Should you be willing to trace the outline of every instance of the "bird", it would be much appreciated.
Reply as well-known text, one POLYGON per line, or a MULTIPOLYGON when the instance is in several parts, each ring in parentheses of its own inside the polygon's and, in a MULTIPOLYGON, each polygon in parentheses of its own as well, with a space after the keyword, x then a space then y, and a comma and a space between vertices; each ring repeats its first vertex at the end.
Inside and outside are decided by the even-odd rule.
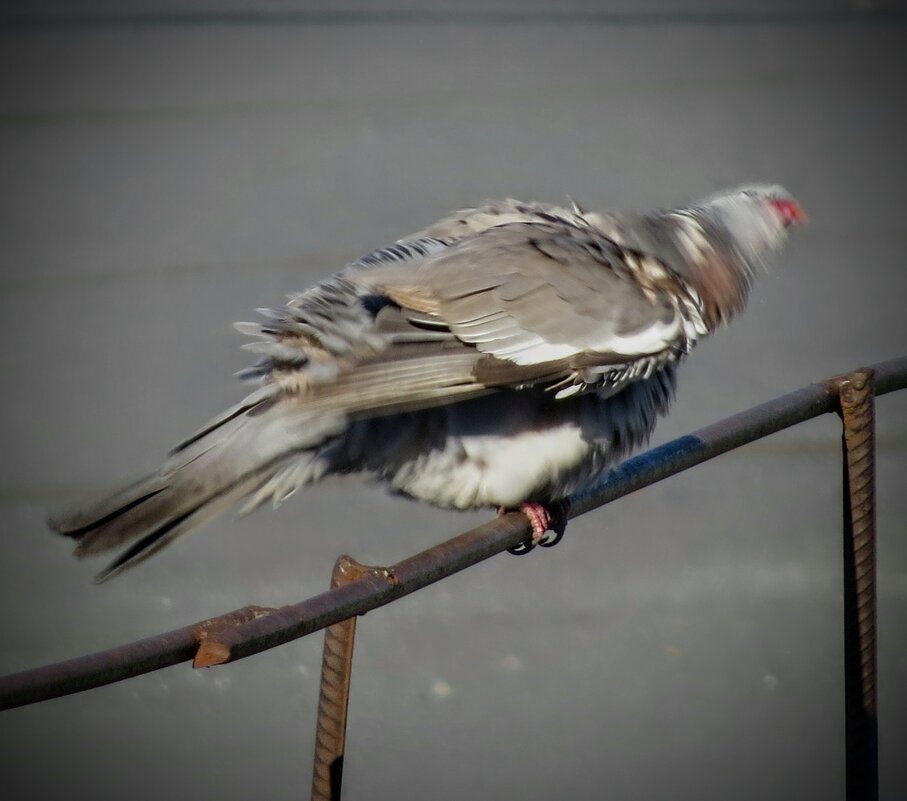
POLYGON ((698 342, 743 311, 752 284, 767 257, 785 242, 790 227, 807 219, 799 203, 782 186, 755 184, 716 193, 690 205, 642 212, 587 211, 574 201, 562 206, 508 199, 462 209, 411 235, 373 251, 290 298, 283 307, 258 309, 261 321, 235 324, 260 360, 237 375, 256 386, 250 393, 176 446, 157 471, 117 491, 50 518, 50 528, 76 541, 74 554, 80 558, 124 548, 96 578, 101 582, 137 565, 180 536, 241 502, 240 515, 269 502, 275 506, 326 475, 356 473, 380 479, 394 492, 444 508, 520 510, 528 516, 532 532, 527 548, 564 531, 563 499, 600 481, 615 463, 645 443, 674 398, 678 367, 698 342))

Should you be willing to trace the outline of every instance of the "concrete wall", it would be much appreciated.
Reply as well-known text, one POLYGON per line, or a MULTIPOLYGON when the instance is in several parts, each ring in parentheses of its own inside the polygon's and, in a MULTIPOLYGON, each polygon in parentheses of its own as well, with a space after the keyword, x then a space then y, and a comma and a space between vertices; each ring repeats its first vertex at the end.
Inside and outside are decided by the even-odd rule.
MULTIPOLYGON (((905 327, 903 17, 830 2, 624 5, 531 3, 534 14, 521 19, 517 3, 459 5, 437 2, 344 5, 360 14, 307 16, 287 2, 266 6, 284 14, 258 19, 251 3, 17 4, 8 12, 45 14, 43 22, 8 16, 0 32, 0 368, 4 377, 0 477, 0 670, 8 672, 105 648, 243 606, 291 603, 325 588, 334 558, 343 551, 377 564, 393 562, 488 518, 423 509, 359 481, 330 481, 272 513, 219 521, 110 585, 91 585, 98 563, 77 563, 43 525, 46 510, 152 468, 170 445, 243 392, 230 375, 249 361, 229 323, 461 205, 506 195, 559 202, 568 193, 592 208, 677 204, 746 180, 782 181, 800 198, 813 220, 764 277, 743 320, 697 350, 683 372, 676 410, 658 429, 659 442, 814 380, 907 351, 905 327), (629 18, 589 15, 631 9, 629 18), (641 19, 639 9, 670 15, 641 19)), ((354 679, 345 786, 347 798, 843 799, 839 445, 837 422, 829 417, 753 445, 575 521, 560 547, 522 559, 500 557, 362 619, 354 679)), ((184 666, 0 716, 3 795, 11 798, 291 798, 308 793, 321 638, 316 636, 235 665, 197 674, 184 666)), ((880 721, 883 799, 906 797, 907 679, 907 397, 879 401, 880 721)))

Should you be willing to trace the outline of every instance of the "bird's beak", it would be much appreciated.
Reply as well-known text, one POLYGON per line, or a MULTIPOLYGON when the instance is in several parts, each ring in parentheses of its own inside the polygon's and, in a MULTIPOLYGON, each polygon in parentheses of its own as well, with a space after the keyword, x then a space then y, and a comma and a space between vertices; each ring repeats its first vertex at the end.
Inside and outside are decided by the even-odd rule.
POLYGON ((808 221, 808 216, 802 208, 796 201, 790 200, 776 200, 772 202, 781 216, 785 226, 789 226, 793 224, 806 224, 808 221))

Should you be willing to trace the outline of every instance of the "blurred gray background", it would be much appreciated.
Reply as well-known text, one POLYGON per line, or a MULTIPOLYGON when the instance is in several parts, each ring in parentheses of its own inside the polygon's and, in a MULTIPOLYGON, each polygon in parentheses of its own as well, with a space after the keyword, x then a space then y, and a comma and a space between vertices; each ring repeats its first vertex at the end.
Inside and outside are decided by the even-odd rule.
MULTIPOLYGON (((292 603, 325 589, 334 558, 344 551, 375 564, 392 563, 490 517, 438 511, 398 499, 360 480, 327 482, 273 512, 218 521, 114 582, 98 587, 90 580, 104 562, 79 563, 43 523, 46 511, 154 468, 171 444, 244 392, 231 375, 249 362, 229 324, 455 208, 502 195, 560 203, 568 193, 590 207, 642 208, 683 202, 750 179, 783 182, 800 198, 812 220, 760 282, 744 319, 700 347, 683 370, 677 406, 654 438, 659 443, 817 379, 907 352, 904 203, 904 56, 907 13, 882 3, 815 0, 712 2, 433 2, 255 3, 245 0, 54 3, 4 3, 0 34, 0 367, 3 377, 0 490, 0 672, 19 670, 131 641, 240 607, 292 603)), ((344 797, 416 799, 843 799, 844 790, 839 425, 828 416, 727 455, 575 521, 560 547, 519 559, 503 555, 365 617, 360 623, 350 716, 344 797)), ((0 715, 0 787, 5 798, 300 798, 309 790, 321 634, 236 664, 195 673, 187 665, 0 715)), ((880 738, 882 798, 907 798, 907 736, 907 392, 878 402, 880 738)))

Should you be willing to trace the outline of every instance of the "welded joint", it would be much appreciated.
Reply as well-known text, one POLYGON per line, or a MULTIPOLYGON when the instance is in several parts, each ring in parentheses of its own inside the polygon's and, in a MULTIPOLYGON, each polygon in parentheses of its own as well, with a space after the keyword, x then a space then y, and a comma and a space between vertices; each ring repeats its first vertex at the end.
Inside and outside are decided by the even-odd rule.
POLYGON ((870 368, 860 368, 852 372, 836 376, 826 380, 825 385, 839 400, 837 414, 843 418, 848 409, 852 409, 860 401, 868 385, 874 381, 874 370, 870 368))
POLYGON ((204 668, 223 663, 230 659, 230 646, 224 642, 224 635, 237 627, 274 612, 274 608, 249 605, 227 615, 202 621, 194 629, 198 642, 198 647, 192 665, 195 669, 204 668))
POLYGON ((359 562, 347 554, 343 554, 336 560, 331 577, 331 587, 333 588, 347 584, 360 579, 365 576, 370 575, 385 582, 390 586, 399 586, 399 581, 392 567, 369 566, 359 562))

